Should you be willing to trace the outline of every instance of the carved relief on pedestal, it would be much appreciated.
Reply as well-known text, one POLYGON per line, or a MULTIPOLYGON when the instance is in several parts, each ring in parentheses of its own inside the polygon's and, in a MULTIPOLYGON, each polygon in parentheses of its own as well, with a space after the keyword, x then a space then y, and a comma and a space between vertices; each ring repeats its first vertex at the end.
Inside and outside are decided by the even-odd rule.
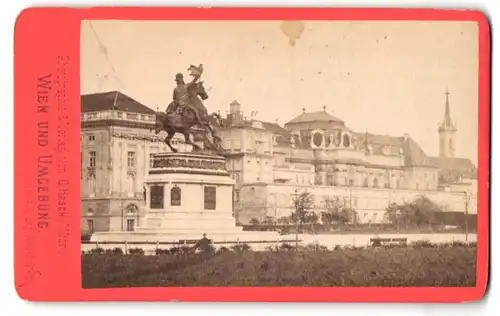
POLYGON ((200 169, 221 170, 225 170, 225 162, 221 161, 214 161, 198 159, 180 158, 168 158, 161 157, 157 158, 154 158, 153 163, 153 168, 187 168, 200 169))

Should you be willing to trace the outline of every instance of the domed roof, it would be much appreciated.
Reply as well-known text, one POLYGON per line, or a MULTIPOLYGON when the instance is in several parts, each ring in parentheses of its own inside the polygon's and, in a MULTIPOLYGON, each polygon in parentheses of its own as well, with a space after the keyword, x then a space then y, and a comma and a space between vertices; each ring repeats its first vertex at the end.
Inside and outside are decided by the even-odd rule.
POLYGON ((304 112, 290 121, 285 124, 286 125, 301 123, 323 122, 334 122, 343 123, 345 122, 340 119, 335 117, 325 111, 308 112, 304 112))

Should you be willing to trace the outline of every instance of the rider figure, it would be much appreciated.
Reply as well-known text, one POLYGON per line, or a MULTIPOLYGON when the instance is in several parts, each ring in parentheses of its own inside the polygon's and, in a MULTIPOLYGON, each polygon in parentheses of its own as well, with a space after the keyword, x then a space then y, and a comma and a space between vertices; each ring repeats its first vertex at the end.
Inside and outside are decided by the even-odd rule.
POLYGON ((190 82, 186 84, 182 73, 178 73, 175 77, 175 80, 177 84, 173 92, 173 100, 175 104, 174 110, 176 110, 180 107, 181 113, 187 109, 190 109, 194 114, 197 121, 199 125, 203 125, 203 124, 197 109, 192 105, 190 101, 189 90, 193 85, 195 85, 200 76, 197 74, 193 75, 194 79, 190 82))

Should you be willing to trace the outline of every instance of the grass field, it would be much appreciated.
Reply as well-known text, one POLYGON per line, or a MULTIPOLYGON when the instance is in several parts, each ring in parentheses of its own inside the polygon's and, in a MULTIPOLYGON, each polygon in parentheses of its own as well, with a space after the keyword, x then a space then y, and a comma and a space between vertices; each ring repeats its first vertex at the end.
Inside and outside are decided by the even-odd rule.
POLYGON ((461 246, 431 247, 384 248, 340 249, 327 251, 321 250, 292 250, 257 252, 249 251, 220 251, 214 254, 208 253, 147 256, 142 255, 98 254, 82 254, 82 284, 84 288, 146 286, 474 286, 476 281, 476 246, 461 246))

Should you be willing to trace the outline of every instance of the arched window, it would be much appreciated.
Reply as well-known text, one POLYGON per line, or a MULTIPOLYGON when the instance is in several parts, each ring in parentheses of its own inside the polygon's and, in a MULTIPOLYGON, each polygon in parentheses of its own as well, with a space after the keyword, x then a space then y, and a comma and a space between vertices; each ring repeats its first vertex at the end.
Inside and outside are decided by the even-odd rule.
POLYGON ((313 134, 313 142, 316 147, 318 147, 322 146, 323 140, 323 135, 321 133, 317 132, 313 134))
POLYGON ((94 210, 92 208, 88 208, 88 211, 87 212, 89 216, 95 215, 94 214, 94 210))
POLYGON ((181 204, 181 190, 178 186, 174 186, 171 190, 170 194, 171 198, 171 206, 180 206, 181 204))
POLYGON ((343 137, 343 146, 346 147, 350 147, 350 139, 349 135, 345 134, 343 137))
POLYGON ((132 204, 131 204, 127 206, 126 211, 127 216, 135 216, 137 215, 137 211, 138 209, 136 205, 132 204))

